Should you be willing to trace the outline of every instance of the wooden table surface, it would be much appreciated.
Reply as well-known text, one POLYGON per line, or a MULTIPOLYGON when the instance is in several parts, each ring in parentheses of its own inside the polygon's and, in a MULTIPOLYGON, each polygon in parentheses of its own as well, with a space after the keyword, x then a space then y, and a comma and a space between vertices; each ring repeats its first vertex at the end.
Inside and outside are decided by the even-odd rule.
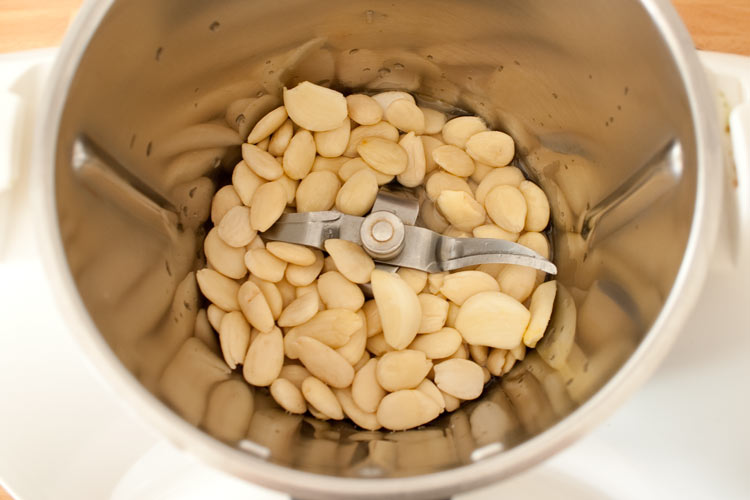
MULTIPOLYGON (((83 0, 0 0, 0 53, 18 51, 59 45, 67 28, 83 0)), ((750 56, 750 0, 672 0, 688 28, 698 49, 736 53, 750 56)), ((0 500, 12 500, 10 496, 0 488, 0 500)))

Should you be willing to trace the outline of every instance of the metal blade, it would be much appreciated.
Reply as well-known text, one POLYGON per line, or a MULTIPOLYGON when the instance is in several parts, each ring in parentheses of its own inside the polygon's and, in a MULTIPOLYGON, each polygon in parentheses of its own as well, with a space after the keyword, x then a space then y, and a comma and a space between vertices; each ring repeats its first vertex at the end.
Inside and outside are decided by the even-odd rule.
POLYGON ((324 242, 329 239, 342 239, 361 244, 359 230, 365 218, 347 215, 336 211, 323 211, 319 212, 309 212, 285 214, 270 228, 262 234, 262 239, 288 242, 324 249, 324 242))

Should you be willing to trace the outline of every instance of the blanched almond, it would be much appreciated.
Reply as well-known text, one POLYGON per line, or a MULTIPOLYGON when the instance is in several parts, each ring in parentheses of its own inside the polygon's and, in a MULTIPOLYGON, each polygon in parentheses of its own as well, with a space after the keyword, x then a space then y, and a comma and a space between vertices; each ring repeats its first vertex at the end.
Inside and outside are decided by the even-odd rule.
POLYGON ((394 350, 386 341, 383 332, 375 335, 368 338, 366 345, 366 349, 375 356, 381 356, 386 353, 394 350))
POLYGON ((529 324, 523 337, 523 343, 530 348, 534 348, 546 331, 551 315, 557 290, 557 285, 556 281, 549 281, 538 286, 532 295, 529 308, 531 316, 529 324))
POLYGON ((330 239, 325 241, 324 245, 325 249, 333 259, 339 272, 349 280, 355 283, 362 284, 367 283, 370 279, 370 274, 375 267, 372 258, 366 254, 364 250, 357 244, 345 240, 335 239, 330 239))
POLYGON ((274 326, 269 332, 260 332, 251 343, 243 364, 243 376, 247 382, 255 386, 262 387, 269 386, 273 381, 277 379, 281 371, 284 360, 283 340, 281 331, 274 326))
POLYGON ((255 125, 247 138, 247 143, 254 144, 258 143, 267 138, 282 126, 287 119, 288 115, 284 106, 279 106, 261 118, 255 125))
POLYGON ((315 132, 314 137, 316 147, 318 154, 324 157, 334 158, 342 156, 348 144, 351 128, 350 120, 347 116, 340 126, 332 130, 323 132, 315 132))
POLYGON ((487 195, 484 202, 487 213, 496 225, 497 224, 500 228, 513 233, 519 233, 523 230, 525 223, 527 209, 525 199, 519 190, 513 186, 505 185, 501 185, 492 189, 487 195))
POLYGON ((355 403, 352 397, 351 391, 348 387, 347 389, 334 389, 333 391, 342 407, 345 414, 349 418, 358 426, 371 431, 378 430, 381 426, 376 417, 375 413, 366 412, 355 403))
POLYGON ((207 262, 216 270, 225 276, 234 279, 238 279, 242 278, 248 273, 244 263, 244 248, 236 248, 228 245, 219 237, 217 228, 213 227, 208 233, 204 241, 204 252, 207 262))
POLYGON ((487 362, 487 358, 489 353, 489 349, 487 346, 475 345, 471 344, 473 345, 469 345, 469 352, 471 359, 481 366, 485 366, 487 362))
POLYGON ((228 185, 219 189, 212 200, 211 209, 211 222, 217 227, 224 215, 232 208, 243 204, 232 185, 228 185))
POLYGON ((232 176, 232 186, 243 204, 249 208, 252 204, 252 199, 257 188, 267 181, 260 177, 242 160, 234 168, 232 176))
POLYGON ((302 82, 292 89, 284 89, 283 94, 284 104, 291 120, 302 128, 312 131, 326 131, 339 127, 347 116, 347 103, 345 97, 340 92, 308 82, 302 82))
POLYGON ((461 404, 461 400, 451 395, 441 391, 443 397, 445 402, 445 411, 451 412, 459 408, 460 404, 461 404))
POLYGON ((485 221, 486 214, 484 208, 469 194, 463 191, 458 191, 446 190, 441 192, 437 199, 437 206, 441 213, 452 226, 458 230, 467 232, 480 225, 485 221))
POLYGON ((363 139, 369 137, 378 137, 395 142, 398 140, 399 136, 398 130, 392 125, 384 120, 373 125, 362 125, 352 130, 350 134, 350 138, 344 156, 349 157, 355 157, 357 154, 357 148, 363 139))
POLYGON ((549 221, 550 211, 549 203, 547 197, 540 187, 530 181, 524 180, 518 187, 525 199, 527 207, 526 219, 524 229, 527 231, 542 231, 547 225, 549 221))
POLYGON ((334 350, 328 346, 311 337, 303 336, 296 341, 300 360, 310 373, 325 383, 336 388, 344 388, 349 386, 352 382, 354 375, 353 367, 339 354, 334 350))
POLYGON ((389 345, 395 349, 403 349, 409 345, 417 334, 421 320, 421 306, 415 292, 397 275, 376 269, 372 271, 371 277, 373 294, 377 306, 383 329, 384 338, 389 345))
POLYGON ((422 202, 419 213, 419 218, 424 226, 435 232, 442 233, 450 226, 449 222, 442 215, 437 208, 436 204, 430 199, 426 197, 422 202))
POLYGON ((466 152, 473 158, 478 161, 493 167, 503 167, 509 164, 515 153, 513 138, 503 132, 495 131, 484 131, 473 135, 466 141, 466 152))
POLYGON ((426 169, 426 161, 424 147, 422 140, 411 131, 399 140, 399 145, 407 152, 407 165, 406 170, 398 175, 398 180, 401 185, 408 187, 415 187, 421 185, 424 180, 426 169))
POLYGON ((282 312, 283 306, 283 299, 275 283, 261 279, 257 276, 250 276, 249 280, 256 284, 265 298, 274 319, 277 320, 282 312))
POLYGON ((220 325, 222 319, 226 312, 214 304, 210 304, 207 308, 207 317, 210 324, 213 329, 218 333, 220 325))
POLYGON ((504 349, 509 349, 519 345, 530 319, 530 313, 521 303, 509 296, 500 292, 486 291, 472 296, 464 302, 458 313, 455 326, 466 342, 473 344, 484 345, 504 349), (502 317, 502 321, 497 320, 502 317))
POLYGON ((239 287, 237 282, 220 274, 216 271, 208 269, 201 269, 196 272, 196 277, 200 290, 207 299, 224 311, 240 310, 237 298, 239 287))
POLYGON ((286 193, 282 185, 278 182, 269 182, 259 187, 256 191, 253 200, 253 205, 251 209, 250 221, 253 229, 262 232, 270 228, 281 216, 286 206, 286 193))
POLYGON ((424 271, 403 267, 398 269, 396 273, 404 280, 415 293, 419 294, 424 288, 426 284, 428 274, 424 271))
POLYGON ((247 251, 244 256, 244 263, 251 274, 259 277, 264 280, 272 282, 278 282, 283 278, 287 266, 286 262, 278 258, 269 252, 264 248, 255 248, 247 251))
POLYGON ((460 306, 469 298, 481 292, 492 291, 499 291, 499 287, 497 281, 491 276, 485 273, 478 271, 459 271, 445 276, 440 291, 445 297, 460 306))
POLYGON ((296 298, 296 287, 290 284, 286 279, 282 279, 282 280, 276 283, 276 285, 282 298, 282 310, 290 305, 296 298))
POLYGON ((281 165, 272 155, 265 151, 254 145, 246 143, 242 145, 242 156, 244 161, 255 174, 264 179, 271 181, 279 178, 284 172, 281 165))
POLYGON ((299 183, 299 181, 292 179, 285 175, 283 175, 279 178, 275 182, 282 186, 286 195, 286 204, 289 205, 294 206, 295 202, 296 191, 299 183))
POLYGON ((432 398, 417 390, 402 390, 385 395, 378 408, 377 420, 383 427, 394 431, 414 428, 424 424, 436 418, 441 413, 441 408, 432 398))
POLYGON ((376 369, 376 374, 377 380, 380 386, 387 391, 392 392, 404 389, 409 389, 416 388, 427 375, 432 367, 432 362, 427 359, 424 352, 406 349, 406 350, 395 351, 384 354, 378 361, 376 369))
POLYGON ((286 327, 291 327, 300 325, 312 319, 319 310, 319 297, 317 293, 310 293, 301 296, 292 301, 282 312, 277 322, 279 326, 286 327))
POLYGON ((445 409, 446 403, 443 394, 431 380, 426 379, 421 382, 417 388, 417 390, 423 393, 431 398, 440 407, 441 411, 445 409))
POLYGON ((550 253, 549 242, 544 234, 536 232, 526 232, 518 238, 517 242, 520 244, 529 248, 545 258, 549 259, 550 253))
POLYGON ((425 184, 425 190, 428 197, 431 201, 436 201, 441 192, 448 190, 455 191, 463 191, 473 197, 473 194, 471 189, 467 182, 463 179, 446 172, 435 172, 429 176, 425 184))
POLYGON ((478 184, 490 173, 495 169, 490 166, 477 161, 474 162, 475 167, 474 171, 471 176, 471 180, 472 180, 478 184))
POLYGON ((276 241, 271 241, 266 244, 266 250, 278 258, 288 263, 303 266, 312 265, 315 261, 315 254, 311 249, 304 246, 291 243, 276 241))
POLYGON ((365 412, 372 413, 376 412, 379 404, 386 392, 380 385, 377 380, 376 371, 378 363, 378 359, 372 358, 361 368, 356 372, 351 389, 351 394, 354 401, 365 412))
POLYGON ((483 178, 476 189, 475 196, 478 202, 484 204, 487 194, 496 187, 502 185, 509 185, 517 188, 524 180, 523 173, 516 167, 509 166, 502 168, 494 169, 483 178))
POLYGON ((430 273, 428 276, 428 281, 427 285, 429 293, 435 294, 439 293, 443 285, 445 277, 450 273, 447 272, 440 272, 436 273, 430 273))
POLYGON ((530 267, 508 264, 503 267, 498 274, 497 280, 500 287, 500 291, 514 298, 520 302, 525 302, 533 291, 536 284, 536 270, 530 267))
POLYGON ((314 250, 316 259, 314 263, 309 266, 300 266, 292 264, 289 264, 285 273, 285 278, 291 285, 299 287, 310 285, 318 276, 323 267, 324 260, 322 252, 318 250, 314 250))
POLYGON ((316 145, 312 135, 308 130, 300 129, 291 139, 283 157, 283 169, 287 176, 292 179, 299 180, 304 178, 311 171, 316 155, 316 145))
POLYGON ((350 159, 344 163, 338 171, 338 175, 342 181, 346 182, 352 175, 361 170, 366 170, 371 172, 375 175, 378 186, 386 184, 390 182, 394 179, 394 176, 381 173, 371 167, 359 157, 350 159))
POLYGON ((421 107, 424 117, 425 125, 423 134, 439 134, 446 122, 446 118, 445 114, 434 109, 421 107))
POLYGON ((383 110, 377 102, 370 96, 362 94, 352 94, 346 97, 349 117, 355 122, 361 125, 372 125, 377 123, 383 118, 383 110))
POLYGON ((385 119, 399 129, 405 132, 413 132, 417 134, 424 134, 425 122, 424 112, 415 104, 413 100, 403 99, 396 99, 388 105, 385 111, 385 119))
POLYGON ((307 406, 301 391, 293 383, 286 379, 282 378, 277 378, 270 386, 270 393, 274 400, 285 410, 293 414, 302 414, 306 412, 307 406))
POLYGON ((294 133, 294 128, 291 120, 287 119, 281 126, 281 127, 274 132, 269 143, 268 152, 275 157, 281 157, 285 152, 294 133))
POLYGON ((420 293, 418 297, 421 306, 422 316, 418 332, 421 334, 437 332, 444 326, 447 317, 449 306, 448 301, 444 299, 428 293, 420 293))
POLYGON ((219 330, 219 338, 222 352, 224 359, 228 366, 232 369, 236 368, 237 364, 243 362, 249 346, 250 340, 250 326, 247 322, 242 313, 238 311, 231 311, 223 316, 219 330))
POLYGON ((331 172, 337 175, 342 165, 348 161, 347 157, 328 158, 320 156, 316 156, 312 168, 311 172, 321 172, 326 171, 331 172))
POLYGON ((518 240, 518 233, 513 233, 506 231, 498 226, 493 224, 483 224, 485 225, 478 226, 473 229, 472 233, 475 238, 486 238, 499 239, 514 242, 518 240))
POLYGON ((471 116, 462 116, 450 120, 446 122, 442 129, 442 137, 447 144, 451 144, 460 148, 464 148, 469 138, 476 134, 487 130, 486 126, 480 118, 471 116))
POLYGON ((251 209, 245 206, 236 206, 229 210, 221 220, 217 229, 218 236, 228 245, 235 248, 243 247, 255 238, 257 231, 252 227, 251 214, 251 209))
POLYGON ((470 176, 474 171, 475 167, 472 158, 461 149, 450 144, 438 147, 432 151, 432 156, 435 163, 451 174, 465 178, 470 176))
POLYGON ((292 364, 285 364, 280 371, 279 378, 283 378, 289 380, 293 384, 300 390, 303 380, 310 376, 309 371, 304 367, 300 365, 292 364))
POLYGON ((385 113, 390 105, 394 102, 398 100, 407 100, 408 102, 415 103, 414 97, 410 94, 406 92, 400 91, 384 91, 386 92, 381 92, 372 96, 373 99, 379 104, 383 111, 385 113))
POLYGON ((426 175, 438 168, 438 166, 433 157, 432 154, 435 149, 444 145, 444 143, 434 137, 425 135, 420 137, 424 148, 426 164, 425 169, 426 175))
POLYGON ((326 384, 314 377, 307 377, 302 384, 302 394, 307 402, 317 410, 331 419, 340 420, 344 418, 343 411, 339 402, 332 390, 326 384))
POLYGON ((306 322, 289 330, 286 335, 284 340, 286 356, 292 359, 297 359, 300 353, 297 342, 300 337, 311 337, 333 348, 340 348, 349 341, 353 333, 363 326, 363 320, 354 312, 343 309, 330 309, 318 312, 313 318, 306 322))
POLYGON ((405 171, 408 163, 408 156, 405 150, 395 142, 377 137, 367 137, 362 139, 357 147, 357 151, 364 161, 371 167, 385 174, 392 175, 397 175, 405 171))
POLYGON ((486 366, 492 375, 496 376, 500 376, 505 373, 503 369, 505 364, 506 355, 508 354, 508 351, 504 349, 498 349, 494 348, 490 350, 487 359, 486 366))
POLYGON ((334 309, 338 308, 345 309, 355 312, 363 307, 365 299, 362 290, 355 284, 347 279, 337 271, 331 271, 323 274, 318 278, 318 291, 321 299, 328 309, 334 309))
POLYGON ((262 332, 267 332, 275 327, 273 315, 267 302, 259 287, 253 281, 246 281, 239 289, 237 296, 240 309, 249 323, 262 332))
POLYGON ((379 314, 377 309, 377 305, 374 300, 369 300, 364 303, 363 310, 366 316, 367 336, 368 338, 382 332, 382 326, 380 320, 379 314))
POLYGON ((373 205, 378 192, 378 183, 375 175, 369 170, 364 169, 355 173, 346 181, 337 194, 335 204, 337 210, 343 213, 356 216, 361 216, 369 212, 373 205))
POLYGON ((484 385, 484 374, 482 368, 474 362, 460 359, 451 359, 434 365, 435 379, 435 383, 441 391, 463 400, 470 400, 475 399, 480 396, 484 385))
POLYGON ((409 349, 417 350, 422 352, 430 359, 438 359, 450 357, 458 350, 464 340, 456 329, 448 327, 445 327, 436 332, 432 333, 418 335, 413 342, 409 345, 409 349))
POLYGON ((330 210, 334 205, 337 194, 341 184, 336 174, 326 171, 311 173, 301 180, 296 193, 296 206, 298 212, 305 212, 330 210))
POLYGON ((366 318, 365 314, 361 309, 356 313, 362 321, 362 326, 356 330, 351 336, 348 342, 344 345, 335 350, 350 363, 354 366, 361 360, 366 350, 367 333, 366 318))

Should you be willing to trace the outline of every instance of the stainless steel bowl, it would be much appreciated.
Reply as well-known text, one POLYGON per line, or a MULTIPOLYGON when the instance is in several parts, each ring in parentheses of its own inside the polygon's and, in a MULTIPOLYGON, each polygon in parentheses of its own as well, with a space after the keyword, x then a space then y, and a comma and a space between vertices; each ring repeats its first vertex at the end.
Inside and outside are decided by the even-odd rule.
POLYGON ((502 479, 552 455, 598 423, 646 379, 669 348, 700 289, 716 227, 721 170, 717 123, 708 88, 687 33, 667 1, 423 1, 302 1, 106 0, 86 3, 64 45, 54 71, 35 143, 35 176, 44 200, 41 218, 49 273, 79 338, 97 368, 125 401, 177 444, 236 476, 304 498, 444 497, 502 479), (226 106, 243 98, 276 99, 281 87, 306 79, 344 89, 406 89, 424 98, 475 113, 516 138, 519 165, 544 188, 552 203, 555 256, 562 288, 547 343, 477 400, 421 429, 402 433, 362 432, 347 423, 331 424, 282 413, 257 390, 254 412, 243 435, 221 441, 200 429, 212 387, 228 374, 199 364, 174 368, 176 355, 194 357, 193 327, 199 299, 193 276, 210 194, 237 155, 236 139, 220 145, 192 125, 224 119, 226 106), (174 161, 192 165, 192 177, 174 161))

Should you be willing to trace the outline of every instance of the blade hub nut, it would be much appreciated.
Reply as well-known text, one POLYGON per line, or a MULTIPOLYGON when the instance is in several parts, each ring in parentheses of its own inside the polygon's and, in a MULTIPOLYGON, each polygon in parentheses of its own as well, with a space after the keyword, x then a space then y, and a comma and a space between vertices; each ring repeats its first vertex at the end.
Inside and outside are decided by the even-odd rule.
POLYGON ((380 211, 372 213, 366 217, 360 229, 360 236, 363 247, 367 253, 373 257, 380 259, 388 259, 393 258, 400 254, 403 249, 405 241, 405 233, 404 224, 399 217, 390 212, 384 211, 380 211))

